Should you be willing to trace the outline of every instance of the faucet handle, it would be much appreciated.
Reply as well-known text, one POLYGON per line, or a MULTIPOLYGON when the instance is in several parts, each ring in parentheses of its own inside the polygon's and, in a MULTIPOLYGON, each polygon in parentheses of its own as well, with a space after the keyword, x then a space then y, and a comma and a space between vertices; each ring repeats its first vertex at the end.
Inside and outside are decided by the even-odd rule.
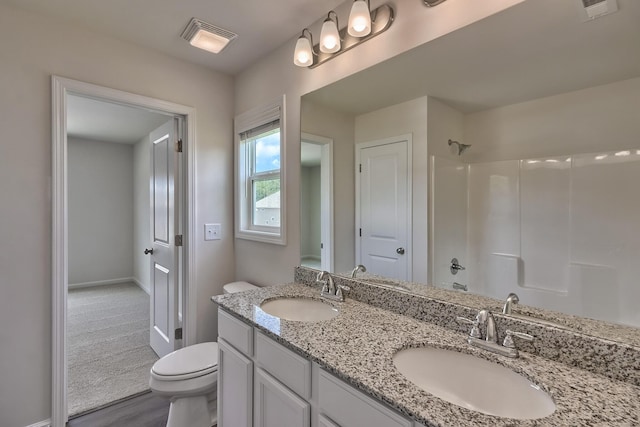
POLYGON ((470 331, 469 336, 473 338, 481 338, 481 334, 479 328, 479 320, 477 316, 475 320, 473 320, 460 316, 456 316, 456 321, 460 324, 465 323, 473 325, 470 331))
POLYGON ((343 290, 344 291, 349 291, 352 289, 348 286, 344 285, 336 285, 336 296, 342 300, 344 300, 343 290))
POLYGON ((534 336, 524 333, 514 331, 510 330, 505 330, 506 335, 503 341, 503 346, 507 348, 516 348, 515 343, 512 337, 515 337, 529 341, 533 341, 534 336))

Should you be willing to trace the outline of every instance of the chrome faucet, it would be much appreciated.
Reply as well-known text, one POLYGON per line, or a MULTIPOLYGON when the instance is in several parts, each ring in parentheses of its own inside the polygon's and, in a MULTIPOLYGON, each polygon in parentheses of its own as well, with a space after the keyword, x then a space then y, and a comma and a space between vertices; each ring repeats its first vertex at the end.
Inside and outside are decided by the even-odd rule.
POLYGON ((531 341, 535 338, 528 334, 506 330, 504 339, 501 346, 498 342, 498 336, 494 318, 492 314, 489 310, 484 309, 479 311, 474 321, 464 317, 457 317, 456 320, 460 323, 468 323, 472 325, 467 341, 471 345, 476 346, 501 355, 513 358, 517 358, 519 354, 518 350, 513 339, 515 337, 526 340, 531 341), (485 338, 482 337, 481 328, 481 324, 485 331, 485 338))
POLYGON ((352 270, 351 274, 351 278, 356 278, 357 271, 358 272, 363 272, 363 273, 367 271, 365 266, 360 264, 359 264, 352 270))
POLYGON ((519 303, 519 299, 518 295, 514 293, 510 293, 507 298, 503 307, 502 313, 505 314, 511 314, 513 306, 519 303))
POLYGON ((479 311, 477 315, 477 319, 481 325, 485 325, 485 341, 497 344, 498 340, 495 322, 493 315, 489 310, 484 309, 479 311))
POLYGON ((344 300, 344 295, 343 291, 347 291, 350 290, 350 287, 342 285, 335 285, 333 278, 327 271, 322 271, 318 273, 316 280, 317 283, 322 284, 322 287, 320 297, 342 302, 344 300))

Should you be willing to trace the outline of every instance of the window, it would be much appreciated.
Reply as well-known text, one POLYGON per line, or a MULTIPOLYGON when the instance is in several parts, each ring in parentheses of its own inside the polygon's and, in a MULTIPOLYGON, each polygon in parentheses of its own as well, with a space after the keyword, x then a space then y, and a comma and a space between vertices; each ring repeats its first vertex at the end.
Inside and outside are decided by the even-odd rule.
POLYGON ((284 235, 284 188, 282 164, 284 150, 282 122, 282 111, 283 99, 267 106, 255 109, 236 117, 235 123, 236 133, 236 237, 253 240, 282 244, 286 243, 284 235))

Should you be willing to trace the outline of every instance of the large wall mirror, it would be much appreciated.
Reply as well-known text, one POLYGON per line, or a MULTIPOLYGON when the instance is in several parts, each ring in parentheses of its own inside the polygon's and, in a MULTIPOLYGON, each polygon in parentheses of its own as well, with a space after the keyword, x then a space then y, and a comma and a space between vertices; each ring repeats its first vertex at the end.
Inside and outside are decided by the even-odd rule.
MULTIPOLYGON (((640 24, 640 1, 618 0, 618 12, 585 22, 577 0, 530 0, 302 97, 301 131, 332 141, 332 210, 331 271, 348 275, 356 264, 366 265, 368 273, 468 294, 477 294, 502 300, 511 292, 517 292, 521 304, 636 327, 640 327, 640 24)), ((323 207, 322 201, 304 206, 302 224, 312 227, 323 207)), ((314 240, 319 251, 322 238, 314 240)))

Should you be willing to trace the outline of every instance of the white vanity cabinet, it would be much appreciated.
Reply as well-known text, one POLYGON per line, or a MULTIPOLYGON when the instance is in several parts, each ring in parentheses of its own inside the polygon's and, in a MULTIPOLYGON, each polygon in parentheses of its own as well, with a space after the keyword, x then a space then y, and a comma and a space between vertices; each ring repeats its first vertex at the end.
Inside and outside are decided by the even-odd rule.
POLYGON ((218 427, 420 427, 407 418, 322 369, 316 364, 285 347, 250 325, 219 309, 219 334, 218 427))

